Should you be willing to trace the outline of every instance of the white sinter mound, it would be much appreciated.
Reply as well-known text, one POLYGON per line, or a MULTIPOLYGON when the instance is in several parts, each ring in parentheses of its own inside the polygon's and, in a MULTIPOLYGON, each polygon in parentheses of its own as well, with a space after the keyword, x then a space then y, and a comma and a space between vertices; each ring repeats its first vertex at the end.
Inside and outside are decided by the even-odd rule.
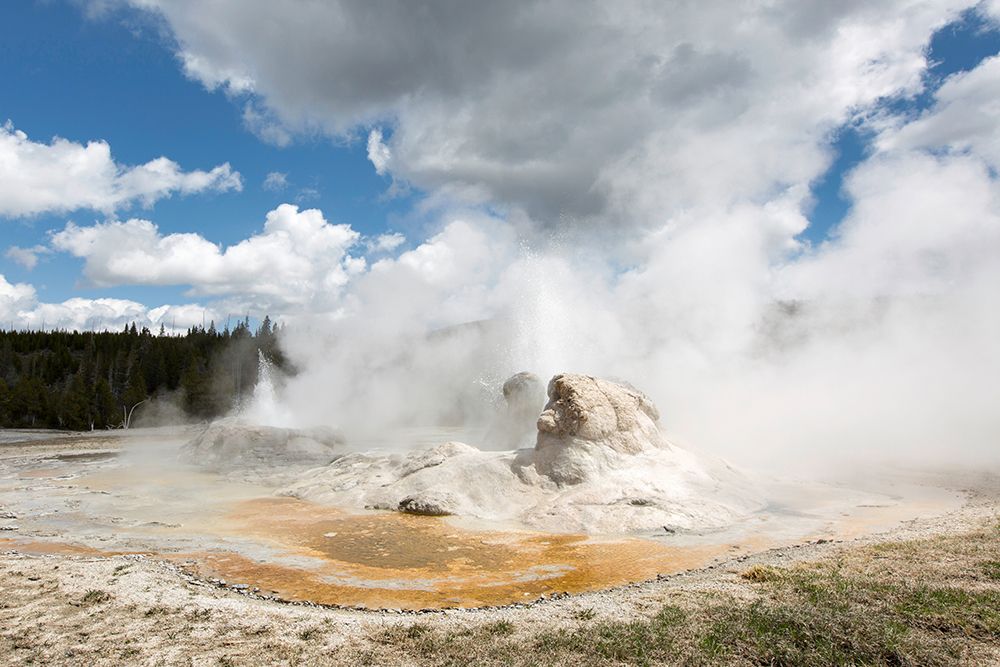
MULTIPOLYGON (((762 507, 763 500, 747 479, 721 460, 699 457, 667 441, 659 431, 657 409, 644 394, 628 386, 588 376, 565 374, 554 377, 548 387, 548 402, 538 419, 535 448, 490 453, 455 441, 403 455, 350 454, 311 472, 280 494, 341 506, 389 509, 428 515, 455 515, 514 522, 543 530, 600 533, 640 532, 668 528, 699 529, 725 526, 762 507)), ((519 374, 518 386, 530 387, 530 380, 519 374)))
POLYGON ((209 469, 223 471, 252 468, 270 468, 283 464, 326 464, 336 457, 343 441, 332 429, 322 428, 302 430, 281 428, 252 424, 236 418, 227 418, 214 421, 201 433, 185 445, 181 451, 182 459, 209 469))

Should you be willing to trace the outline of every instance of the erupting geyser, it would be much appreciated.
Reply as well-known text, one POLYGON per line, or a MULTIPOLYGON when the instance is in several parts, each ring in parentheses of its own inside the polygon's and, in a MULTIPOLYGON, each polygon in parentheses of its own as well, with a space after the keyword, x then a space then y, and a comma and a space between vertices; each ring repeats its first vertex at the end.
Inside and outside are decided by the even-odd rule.
POLYGON ((236 416, 214 421, 202 432, 182 448, 180 457, 188 462, 218 471, 241 469, 272 470, 278 464, 324 464, 333 459, 343 444, 343 438, 331 428, 321 427, 306 429, 285 428, 285 419, 276 396, 273 367, 262 352, 258 351, 258 377, 250 402, 245 406, 236 408, 236 416))

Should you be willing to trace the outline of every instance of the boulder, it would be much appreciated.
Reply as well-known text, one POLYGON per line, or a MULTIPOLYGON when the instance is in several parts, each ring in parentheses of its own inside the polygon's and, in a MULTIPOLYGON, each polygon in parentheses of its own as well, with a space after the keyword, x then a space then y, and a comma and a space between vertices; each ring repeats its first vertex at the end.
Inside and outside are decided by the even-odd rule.
POLYGON ((503 403, 490 424, 485 440, 488 449, 507 450, 533 446, 538 416, 546 400, 546 393, 544 384, 538 376, 529 372, 519 372, 506 380, 502 386, 503 403))
POLYGON ((399 512, 428 516, 443 516, 456 514, 460 501, 452 494, 446 491, 439 491, 431 490, 404 497, 398 504, 397 508, 399 512))
POLYGON ((538 410, 544 401, 546 396, 544 385, 538 376, 530 372, 522 371, 508 378, 502 386, 502 393, 509 411, 515 413, 531 416, 533 422, 537 415, 538 410))

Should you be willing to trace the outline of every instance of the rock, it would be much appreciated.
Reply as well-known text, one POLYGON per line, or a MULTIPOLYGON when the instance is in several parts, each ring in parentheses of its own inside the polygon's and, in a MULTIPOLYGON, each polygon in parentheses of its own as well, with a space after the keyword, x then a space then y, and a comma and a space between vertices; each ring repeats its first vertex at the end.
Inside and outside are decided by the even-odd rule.
POLYGON ((508 404, 515 408, 526 406, 529 412, 534 412, 538 404, 545 399, 545 388, 540 378, 532 372, 523 371, 513 375, 505 381, 502 387, 502 394, 508 404))
POLYGON ((428 516, 443 516, 455 514, 458 504, 457 499, 451 493, 440 491, 430 491, 405 497, 398 503, 398 510, 405 513, 428 516))
POLYGON ((641 392, 631 387, 586 375, 563 374, 553 377, 548 386, 548 403, 536 422, 539 433, 538 449, 550 445, 555 440, 568 437, 602 443, 622 453, 636 453, 663 443, 655 424, 659 419, 659 413, 652 401, 641 392))
POLYGON ((546 401, 545 385, 538 376, 529 372, 519 372, 506 380, 502 387, 503 405, 489 426, 485 440, 488 449, 510 450, 534 445, 537 418, 546 401))
POLYGON ((215 470, 227 470, 239 468, 269 467, 278 464, 325 464, 336 458, 338 447, 343 444, 342 438, 332 429, 322 428, 301 430, 280 428, 250 424, 234 418, 228 418, 213 422, 201 433, 185 445, 181 451, 182 458, 188 462, 215 470))
POLYGON ((577 484, 609 467, 617 467, 622 455, 634 455, 659 449, 669 449, 670 445, 662 436, 657 425, 659 413, 652 401, 643 393, 629 386, 585 375, 562 374, 553 377, 548 386, 548 402, 538 419, 535 464, 539 472, 548 476, 560 484, 577 484))

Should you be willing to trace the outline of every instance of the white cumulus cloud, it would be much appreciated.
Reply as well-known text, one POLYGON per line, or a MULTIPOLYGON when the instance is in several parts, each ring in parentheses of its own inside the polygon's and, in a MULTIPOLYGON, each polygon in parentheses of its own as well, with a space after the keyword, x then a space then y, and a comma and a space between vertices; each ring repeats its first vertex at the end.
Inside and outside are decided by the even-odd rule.
POLYGON ((391 153, 388 147, 383 141, 383 136, 381 130, 377 129, 372 129, 369 134, 367 144, 367 155, 369 160, 373 165, 377 174, 382 175, 387 172, 391 158, 391 153))
POLYGON ((197 233, 162 234, 153 222, 140 219, 105 222, 87 226, 71 223, 51 237, 51 247, 84 259, 84 276, 96 285, 190 285, 192 293, 204 295, 244 295, 260 299, 276 309, 333 301, 340 289, 359 268, 357 259, 350 256, 349 251, 361 238, 348 224, 329 224, 318 209, 301 210, 295 205, 283 204, 267 214, 262 232, 223 249, 197 233))
POLYGON ((285 342, 301 373, 286 386, 302 423, 426 424, 461 419, 469 395, 497 395, 498 381, 515 371, 576 371, 627 378, 660 402, 668 430, 699 446, 751 459, 790 461, 818 452, 898 453, 909 460, 930 452, 945 460, 997 456, 1000 373, 1000 309, 995 308, 1000 254, 998 67, 994 58, 927 91, 929 38, 971 8, 997 9, 971 0, 795 1, 663 3, 550 0, 496 3, 354 2, 273 3, 262 0, 132 0, 161 15, 174 35, 189 77, 251 96, 254 106, 288 133, 323 131, 339 140, 364 141, 375 170, 427 193, 416 212, 439 220, 400 254, 367 260, 349 254, 353 245, 379 246, 348 229, 332 232, 320 213, 278 208, 261 233, 223 250, 199 235, 165 234, 142 220, 64 229, 52 244, 85 259, 86 275, 96 283, 190 284, 195 293, 281 305, 300 316, 285 342), (832 165, 837 130, 849 123, 876 134, 872 149, 843 181, 851 211, 829 239, 812 247, 802 242, 814 185, 832 165), (301 228, 304 242, 335 235, 324 253, 298 246, 284 227, 301 228), (930 107, 914 119, 909 101, 930 99, 930 107))
POLYGON ((43 245, 36 245, 31 247, 26 247, 12 246, 7 249, 5 256, 20 265, 29 270, 33 269, 37 266, 39 259, 39 255, 51 253, 49 248, 43 245))
POLYGON ((276 191, 282 190, 288 187, 288 179, 286 173, 273 171, 267 174, 263 182, 262 186, 265 190, 276 191))
POLYGON ((123 166, 113 159, 110 146, 105 141, 90 141, 86 145, 56 137, 49 144, 32 141, 8 121, 0 129, 0 216, 21 217, 47 213, 60 213, 80 209, 89 209, 108 213, 135 204, 148 206, 160 199, 175 194, 189 194, 207 191, 241 190, 242 186, 241 175, 225 163, 207 171, 185 171, 175 162, 165 157, 160 157, 138 166, 123 166))
POLYGON ((151 309, 136 301, 112 298, 89 299, 76 297, 60 302, 47 302, 39 301, 35 287, 25 283, 11 283, 0 273, 0 327, 17 329, 114 330, 120 329, 134 322, 139 327, 147 326, 153 330, 163 324, 170 333, 183 331, 187 328, 218 318, 218 312, 197 304, 166 305, 151 309))
POLYGON ((348 139, 373 126, 392 124, 388 140, 378 128, 368 131, 368 156, 377 171, 449 198, 519 207, 549 228, 570 221, 609 231, 608 240, 626 241, 628 230, 662 224, 675 211, 697 207, 718 209, 744 201, 759 201, 794 186, 802 202, 808 197, 808 185, 829 166, 829 133, 885 98, 920 91, 930 34, 976 3, 971 0, 892 0, 877 3, 780 0, 764 3, 660 3, 577 1, 486 3, 427 3, 399 0, 374 4, 339 1, 285 5, 260 0, 134 0, 135 5, 161 14, 175 34, 188 74, 207 85, 254 91, 258 101, 290 132, 324 131, 348 139))
POLYGON ((961 154, 971 152, 987 160, 993 169, 1000 169, 1000 133, 997 128, 1000 121, 1000 55, 985 59, 972 71, 958 73, 947 79, 936 93, 934 105, 915 121, 907 123, 897 130, 890 128, 883 132, 878 143, 882 150, 925 148, 938 148, 961 154))
POLYGON ((391 252, 406 242, 406 238, 403 234, 396 232, 389 232, 368 240, 367 245, 371 252, 380 253, 391 252))

